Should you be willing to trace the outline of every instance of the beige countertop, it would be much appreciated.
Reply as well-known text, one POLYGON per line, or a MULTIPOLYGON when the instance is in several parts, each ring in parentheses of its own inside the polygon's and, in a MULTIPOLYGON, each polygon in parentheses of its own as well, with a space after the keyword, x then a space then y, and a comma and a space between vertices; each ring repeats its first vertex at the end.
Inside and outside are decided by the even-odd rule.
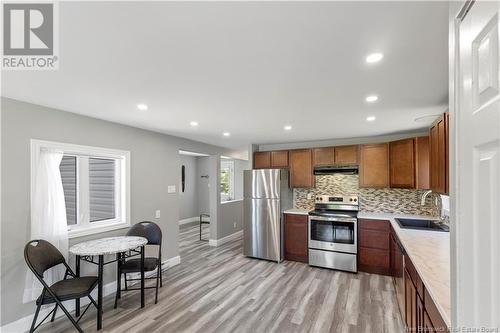
POLYGON ((451 300, 450 296, 451 292, 450 279, 450 232, 428 231, 422 230, 402 229, 394 219, 398 217, 436 219, 431 217, 421 216, 378 213, 370 213, 360 212, 357 218, 365 218, 385 220, 390 221, 397 235, 419 274, 427 290, 440 312, 447 325, 450 326, 451 300))
POLYGON ((286 214, 291 214, 304 215, 308 215, 308 214, 310 210, 304 209, 294 208, 283 211, 286 214))

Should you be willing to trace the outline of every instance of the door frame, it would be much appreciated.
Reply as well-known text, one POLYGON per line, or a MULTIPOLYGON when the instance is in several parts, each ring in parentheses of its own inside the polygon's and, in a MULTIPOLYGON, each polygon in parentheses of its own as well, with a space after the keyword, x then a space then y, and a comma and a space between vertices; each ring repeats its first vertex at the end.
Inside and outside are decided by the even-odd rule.
POLYGON ((459 15, 467 5, 467 1, 453 3, 455 7, 450 2, 449 23, 449 163, 449 176, 450 212, 450 257, 451 309, 451 327, 457 327, 458 319, 458 299, 460 284, 458 280, 459 264, 458 252, 457 248, 461 242, 460 239, 460 229, 459 208, 457 204, 459 197, 459 183, 457 176, 458 155, 456 141, 457 143, 457 119, 459 95, 459 77, 460 73, 459 66, 459 43, 457 42, 459 35, 460 22, 459 15))
MULTIPOLYGON (((463 285, 461 273, 464 264, 459 256, 460 246, 469 242, 470 232, 467 227, 468 221, 461 219, 463 209, 470 209, 470 207, 460 207, 457 203, 461 200, 460 183, 461 179, 459 174, 461 157, 459 139, 461 128, 460 115, 461 99, 461 89, 460 85, 462 72, 460 66, 460 47, 459 43, 461 23, 471 9, 477 1, 475 0, 462 1, 449 3, 449 115, 450 119, 449 124, 449 162, 450 215, 450 254, 451 306, 451 326, 454 328, 463 326, 464 322, 463 313, 468 310, 464 304, 469 304, 469 307, 474 306, 474 299, 469 299, 465 298, 462 291, 466 288, 473 287, 469 285, 463 285)), ((482 281, 474 281, 474 284, 480 284, 482 281)))

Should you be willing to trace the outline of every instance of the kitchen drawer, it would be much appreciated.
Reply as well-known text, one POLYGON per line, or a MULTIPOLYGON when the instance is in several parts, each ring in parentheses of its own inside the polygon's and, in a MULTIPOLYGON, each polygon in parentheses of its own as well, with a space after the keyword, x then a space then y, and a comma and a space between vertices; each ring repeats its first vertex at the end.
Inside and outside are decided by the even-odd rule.
POLYGON ((358 219, 358 225, 360 229, 367 229, 383 231, 388 232, 390 231, 390 222, 387 220, 366 219, 358 219))
POLYGON ((294 214, 289 213, 285 213, 285 220, 288 222, 292 222, 303 223, 307 224, 308 222, 308 215, 294 214))
POLYGON ((362 247, 379 249, 389 251, 390 234, 388 232, 375 230, 365 229, 360 228, 358 231, 358 235, 359 245, 362 247))
POLYGON ((335 269, 351 272, 357 272, 356 258, 356 254, 351 254, 339 252, 327 251, 320 250, 314 249, 309 249, 308 253, 309 257, 309 265, 313 266, 331 268, 335 267, 335 269))

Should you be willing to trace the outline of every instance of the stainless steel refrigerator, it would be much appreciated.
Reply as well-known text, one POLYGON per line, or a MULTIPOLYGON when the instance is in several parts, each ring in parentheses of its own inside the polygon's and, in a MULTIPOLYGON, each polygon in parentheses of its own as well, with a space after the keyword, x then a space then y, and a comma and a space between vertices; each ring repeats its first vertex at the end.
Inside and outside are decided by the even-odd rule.
POLYGON ((279 262, 283 260, 283 211, 293 207, 293 199, 292 192, 289 187, 288 174, 288 169, 261 169, 257 170, 244 170, 244 255, 251 257, 275 261, 279 262))

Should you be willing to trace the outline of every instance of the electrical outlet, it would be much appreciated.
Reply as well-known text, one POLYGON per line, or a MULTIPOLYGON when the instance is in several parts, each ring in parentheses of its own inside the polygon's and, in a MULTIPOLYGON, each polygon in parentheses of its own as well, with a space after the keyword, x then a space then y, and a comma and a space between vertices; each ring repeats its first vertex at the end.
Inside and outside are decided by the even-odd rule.
POLYGON ((307 199, 310 200, 312 200, 314 196, 313 197, 313 193, 308 193, 307 195, 307 199))
POLYGON ((234 229, 235 227, 236 229, 237 224, 235 221, 233 224, 234 229))
POLYGON ((175 193, 176 191, 176 186, 174 185, 169 185, 168 188, 168 193, 175 193))
POLYGON ((158 218, 156 219, 160 218, 161 214, 160 210, 156 210, 155 213, 155 218, 158 218))

